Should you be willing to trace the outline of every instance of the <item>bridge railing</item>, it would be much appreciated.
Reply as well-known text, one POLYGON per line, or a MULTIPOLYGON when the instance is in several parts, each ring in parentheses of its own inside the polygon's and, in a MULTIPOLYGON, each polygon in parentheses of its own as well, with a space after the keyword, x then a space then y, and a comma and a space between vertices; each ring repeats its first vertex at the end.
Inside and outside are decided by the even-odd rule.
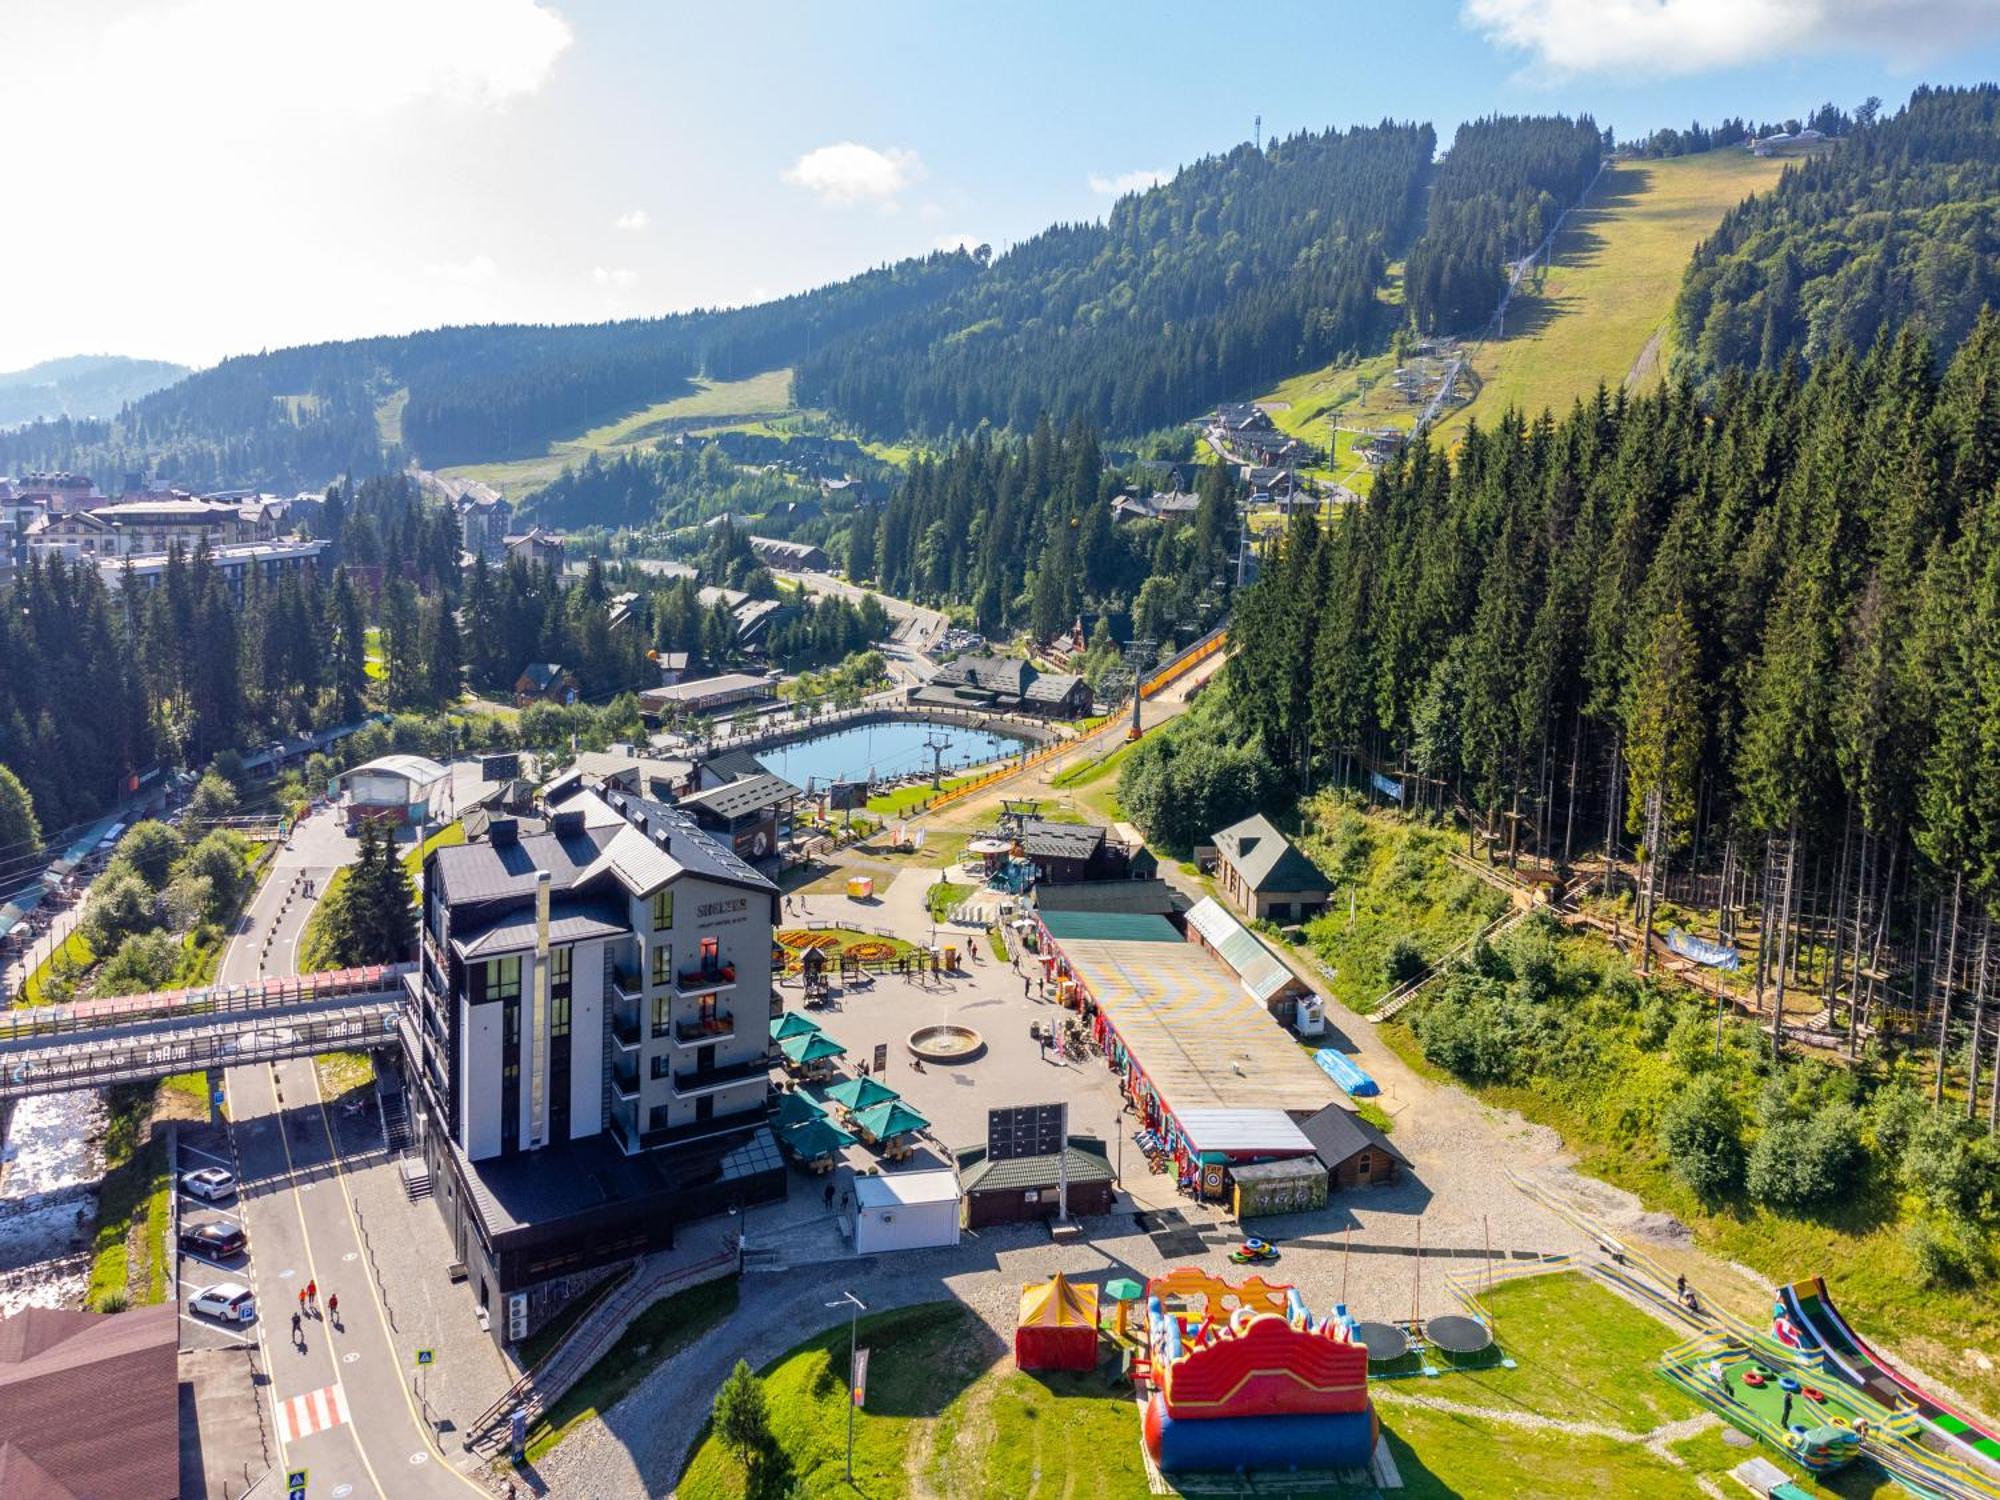
POLYGON ((416 972, 414 963, 369 966, 290 977, 272 977, 241 985, 199 987, 0 1011, 0 1047, 46 1037, 102 1030, 119 1025, 186 1016, 239 1013, 399 992, 404 976, 416 972))
POLYGON ((400 1002, 382 1000, 291 1019, 260 1031, 243 1019, 234 1023, 211 1016, 187 1017, 178 1029, 113 1037, 76 1037, 31 1051, 19 1051, 0 1056, 0 1100, 154 1079, 182 1073, 297 1057, 338 1050, 366 1050, 393 1044, 400 1002))

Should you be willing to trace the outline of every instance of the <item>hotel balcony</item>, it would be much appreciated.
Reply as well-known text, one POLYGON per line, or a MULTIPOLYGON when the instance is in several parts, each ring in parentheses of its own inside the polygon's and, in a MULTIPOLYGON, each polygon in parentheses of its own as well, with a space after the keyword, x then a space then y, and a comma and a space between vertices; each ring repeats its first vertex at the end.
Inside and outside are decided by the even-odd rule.
POLYGON ((715 993, 733 988, 736 983, 736 970, 734 964, 715 964, 677 971, 675 979, 676 994, 682 998, 715 993))
POLYGON ((610 1020, 611 1033, 616 1046, 627 1051, 634 1051, 639 1047, 644 1035, 644 1028, 641 1019, 642 1011, 638 1002, 620 999, 614 1002, 610 1020))
POLYGON ((639 1078, 636 1066, 627 1067, 623 1059, 615 1060, 612 1070, 612 1085, 614 1094, 619 1098, 625 1100, 637 1100, 639 1093, 639 1078))
POLYGON ((768 1077, 769 1066, 765 1059, 760 1058, 703 1071, 697 1070, 675 1073, 673 1077, 673 1091, 677 1097, 692 1097, 716 1092, 768 1077))
POLYGON ((726 1013, 680 1021, 675 1024, 674 1032, 676 1044, 686 1046, 697 1046, 731 1038, 736 1034, 733 1015, 726 1013))

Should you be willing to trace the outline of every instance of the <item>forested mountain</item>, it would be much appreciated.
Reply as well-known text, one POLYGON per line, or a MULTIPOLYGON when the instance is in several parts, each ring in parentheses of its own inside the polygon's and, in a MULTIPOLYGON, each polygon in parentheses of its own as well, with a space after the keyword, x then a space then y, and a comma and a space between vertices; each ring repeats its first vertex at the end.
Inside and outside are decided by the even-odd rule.
POLYGON ((1732 365, 1774 367, 1793 352, 1815 362, 1840 345, 1864 349, 1879 335, 1919 321, 1936 349, 1947 353, 1965 337, 1983 306, 2000 299, 2000 86, 1917 89, 1905 109, 1873 123, 1859 123, 1837 149, 1791 168, 1775 190, 1744 201, 1693 256, 1676 309, 1676 341, 1700 374, 1711 375, 1732 365))
POLYGON ((430 465, 539 452, 552 437, 574 433, 640 405, 686 393, 692 373, 728 380, 786 364, 811 347, 948 294, 977 271, 968 255, 937 253, 757 307, 606 324, 568 326, 490 325, 317 345, 233 358, 137 402, 112 421, 57 420, 0 435, 0 473, 52 466, 84 471, 109 484, 128 470, 156 474, 197 489, 244 483, 284 488, 400 466, 403 454, 384 448, 375 408, 399 389, 410 393, 401 417, 404 446, 430 465))
POLYGON ((1404 279, 1406 297, 1416 329, 1425 333, 1474 331, 1492 317, 1505 285, 1505 266, 1535 248, 1596 177, 1604 152, 1602 135, 1590 117, 1495 117, 1463 123, 1434 176, 1423 233, 1409 252, 1404 279))
POLYGON ((937 433, 990 422, 1025 433, 1044 412, 1126 435, 1185 420, 1207 405, 1354 350, 1379 333, 1375 293, 1385 261, 1413 232, 1436 138, 1429 125, 1385 124, 1301 135, 1199 161, 1162 186, 1121 199, 1103 224, 1059 225, 1007 252, 948 299, 815 350, 797 366, 800 403, 825 406, 872 433, 937 433))
POLYGON ((1060 434, 1045 417, 1025 441, 1001 441, 981 432, 938 458, 920 458, 883 511, 859 513, 849 537, 848 576, 875 581, 896 597, 968 604, 982 632, 1024 627, 1039 639, 1052 636, 1085 612, 1133 610, 1140 634, 1170 638, 1176 625, 1204 629, 1226 608, 1226 561, 1235 530, 1235 489, 1221 466, 1205 467, 1201 503, 1192 522, 1114 524, 1108 503, 1115 480, 1104 473, 1097 434, 1079 422, 1060 434))
POLYGON ((1787 927, 1793 910, 1855 975, 1852 993, 1881 995, 1861 966, 1912 975, 1919 1008, 1968 980, 1974 934, 2000 902, 2000 323, 1987 313, 1941 376, 1914 328, 1862 357, 1836 348, 1801 382, 1792 369, 1726 377, 1706 404, 1687 381, 1637 399, 1601 396, 1562 420, 1509 418, 1492 433, 1470 430, 1455 462, 1422 442, 1381 474, 1369 505, 1326 532, 1296 520, 1276 566, 1240 601, 1232 627, 1239 734, 1253 734, 1294 786, 1363 761, 1412 773, 1411 802, 1458 799, 1489 828, 1518 813, 1524 840, 1563 861, 1630 835, 1711 879, 1736 880, 1754 910, 1757 871, 1770 923, 1787 927))
POLYGON ((66 416, 104 418, 115 414, 127 404, 188 375, 188 367, 167 362, 106 355, 88 355, 52 359, 21 370, 0 374, 0 428, 66 416))

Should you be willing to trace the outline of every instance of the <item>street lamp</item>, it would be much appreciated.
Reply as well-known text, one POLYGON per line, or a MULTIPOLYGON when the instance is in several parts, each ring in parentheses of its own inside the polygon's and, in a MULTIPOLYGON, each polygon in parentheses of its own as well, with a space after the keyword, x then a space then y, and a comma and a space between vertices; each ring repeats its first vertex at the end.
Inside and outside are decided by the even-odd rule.
POLYGON ((841 1298, 822 1304, 828 1308, 848 1307, 850 1311, 850 1391, 848 1401, 846 1465, 846 1480, 853 1482, 852 1459, 856 1397, 855 1382, 856 1372, 855 1367, 859 1311, 867 1310, 867 1305, 850 1291, 843 1291, 841 1298))

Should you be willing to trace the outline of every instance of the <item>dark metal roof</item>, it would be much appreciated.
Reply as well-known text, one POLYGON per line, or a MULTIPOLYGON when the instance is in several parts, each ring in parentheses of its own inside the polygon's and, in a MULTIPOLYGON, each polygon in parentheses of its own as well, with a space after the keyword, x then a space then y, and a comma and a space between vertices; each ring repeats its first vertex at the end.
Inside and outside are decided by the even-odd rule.
POLYGON ((776 775, 767 772, 734 781, 682 798, 678 806, 698 808, 723 818, 732 818, 777 807, 802 796, 800 789, 776 775))
POLYGON ((1041 702, 1060 702, 1075 688, 1084 682, 1080 675, 1068 673, 1052 673, 1039 675, 1027 686, 1023 696, 1026 701, 1041 702))
POLYGON ((111 1315, 30 1307, 0 1321, 0 1493, 14 1500, 71 1500, 75 1497, 116 1495, 134 1500, 170 1500, 179 1493, 179 1438, 176 1304, 169 1302, 111 1315))
MULTIPOLYGON (((962 1176, 963 1193, 1005 1190, 1021 1191, 1057 1187, 1060 1177, 1060 1155, 1053 1154, 982 1160, 967 1167, 962 1176)), ((1067 1150, 1067 1177, 1071 1185, 1111 1181, 1115 1175, 1100 1146, 1093 1150, 1073 1139, 1067 1150)))
POLYGON ((1331 887, 1325 876, 1261 813, 1218 832, 1213 836, 1217 849, 1253 891, 1330 891, 1331 887))
MULTIPOLYGON (((551 902, 550 943, 560 945, 622 935, 630 930, 625 914, 610 902, 551 902)), ((479 929, 467 933, 455 922, 452 934, 452 944, 464 958, 470 959, 532 947, 536 939, 536 922, 533 907, 516 907, 479 929)))
POLYGON ((1090 859, 1105 840, 1108 830, 1102 825, 1070 824, 1030 818, 1021 820, 1018 835, 1024 851, 1030 857, 1047 858, 1090 859))
POLYGON ((1161 879, 1145 880, 1110 880, 1036 884, 1031 897, 1039 912, 1116 912, 1168 916, 1183 909, 1176 892, 1161 879))
POLYGON ((656 801, 623 792, 607 791, 601 794, 609 805, 637 828, 642 817, 646 834, 662 845, 671 859, 692 875, 765 891, 775 891, 775 885, 712 836, 698 827, 690 814, 656 801))
POLYGON ((1347 1107, 1334 1103, 1299 1122, 1299 1129, 1313 1145, 1315 1153, 1330 1171, 1362 1150, 1373 1146, 1406 1165, 1408 1160, 1381 1131, 1347 1107))
POLYGON ((1056 941, 1083 940, 1168 943, 1184 943, 1185 939, 1163 916, 1119 911, 1049 911, 1041 914, 1042 924, 1056 941))
POLYGON ((538 870, 549 870, 554 893, 574 889, 586 871, 595 864, 616 830, 608 827, 574 832, 560 838, 554 833, 523 834, 513 843, 478 842, 439 849, 433 856, 432 874, 449 905, 494 900, 533 894, 538 870))

